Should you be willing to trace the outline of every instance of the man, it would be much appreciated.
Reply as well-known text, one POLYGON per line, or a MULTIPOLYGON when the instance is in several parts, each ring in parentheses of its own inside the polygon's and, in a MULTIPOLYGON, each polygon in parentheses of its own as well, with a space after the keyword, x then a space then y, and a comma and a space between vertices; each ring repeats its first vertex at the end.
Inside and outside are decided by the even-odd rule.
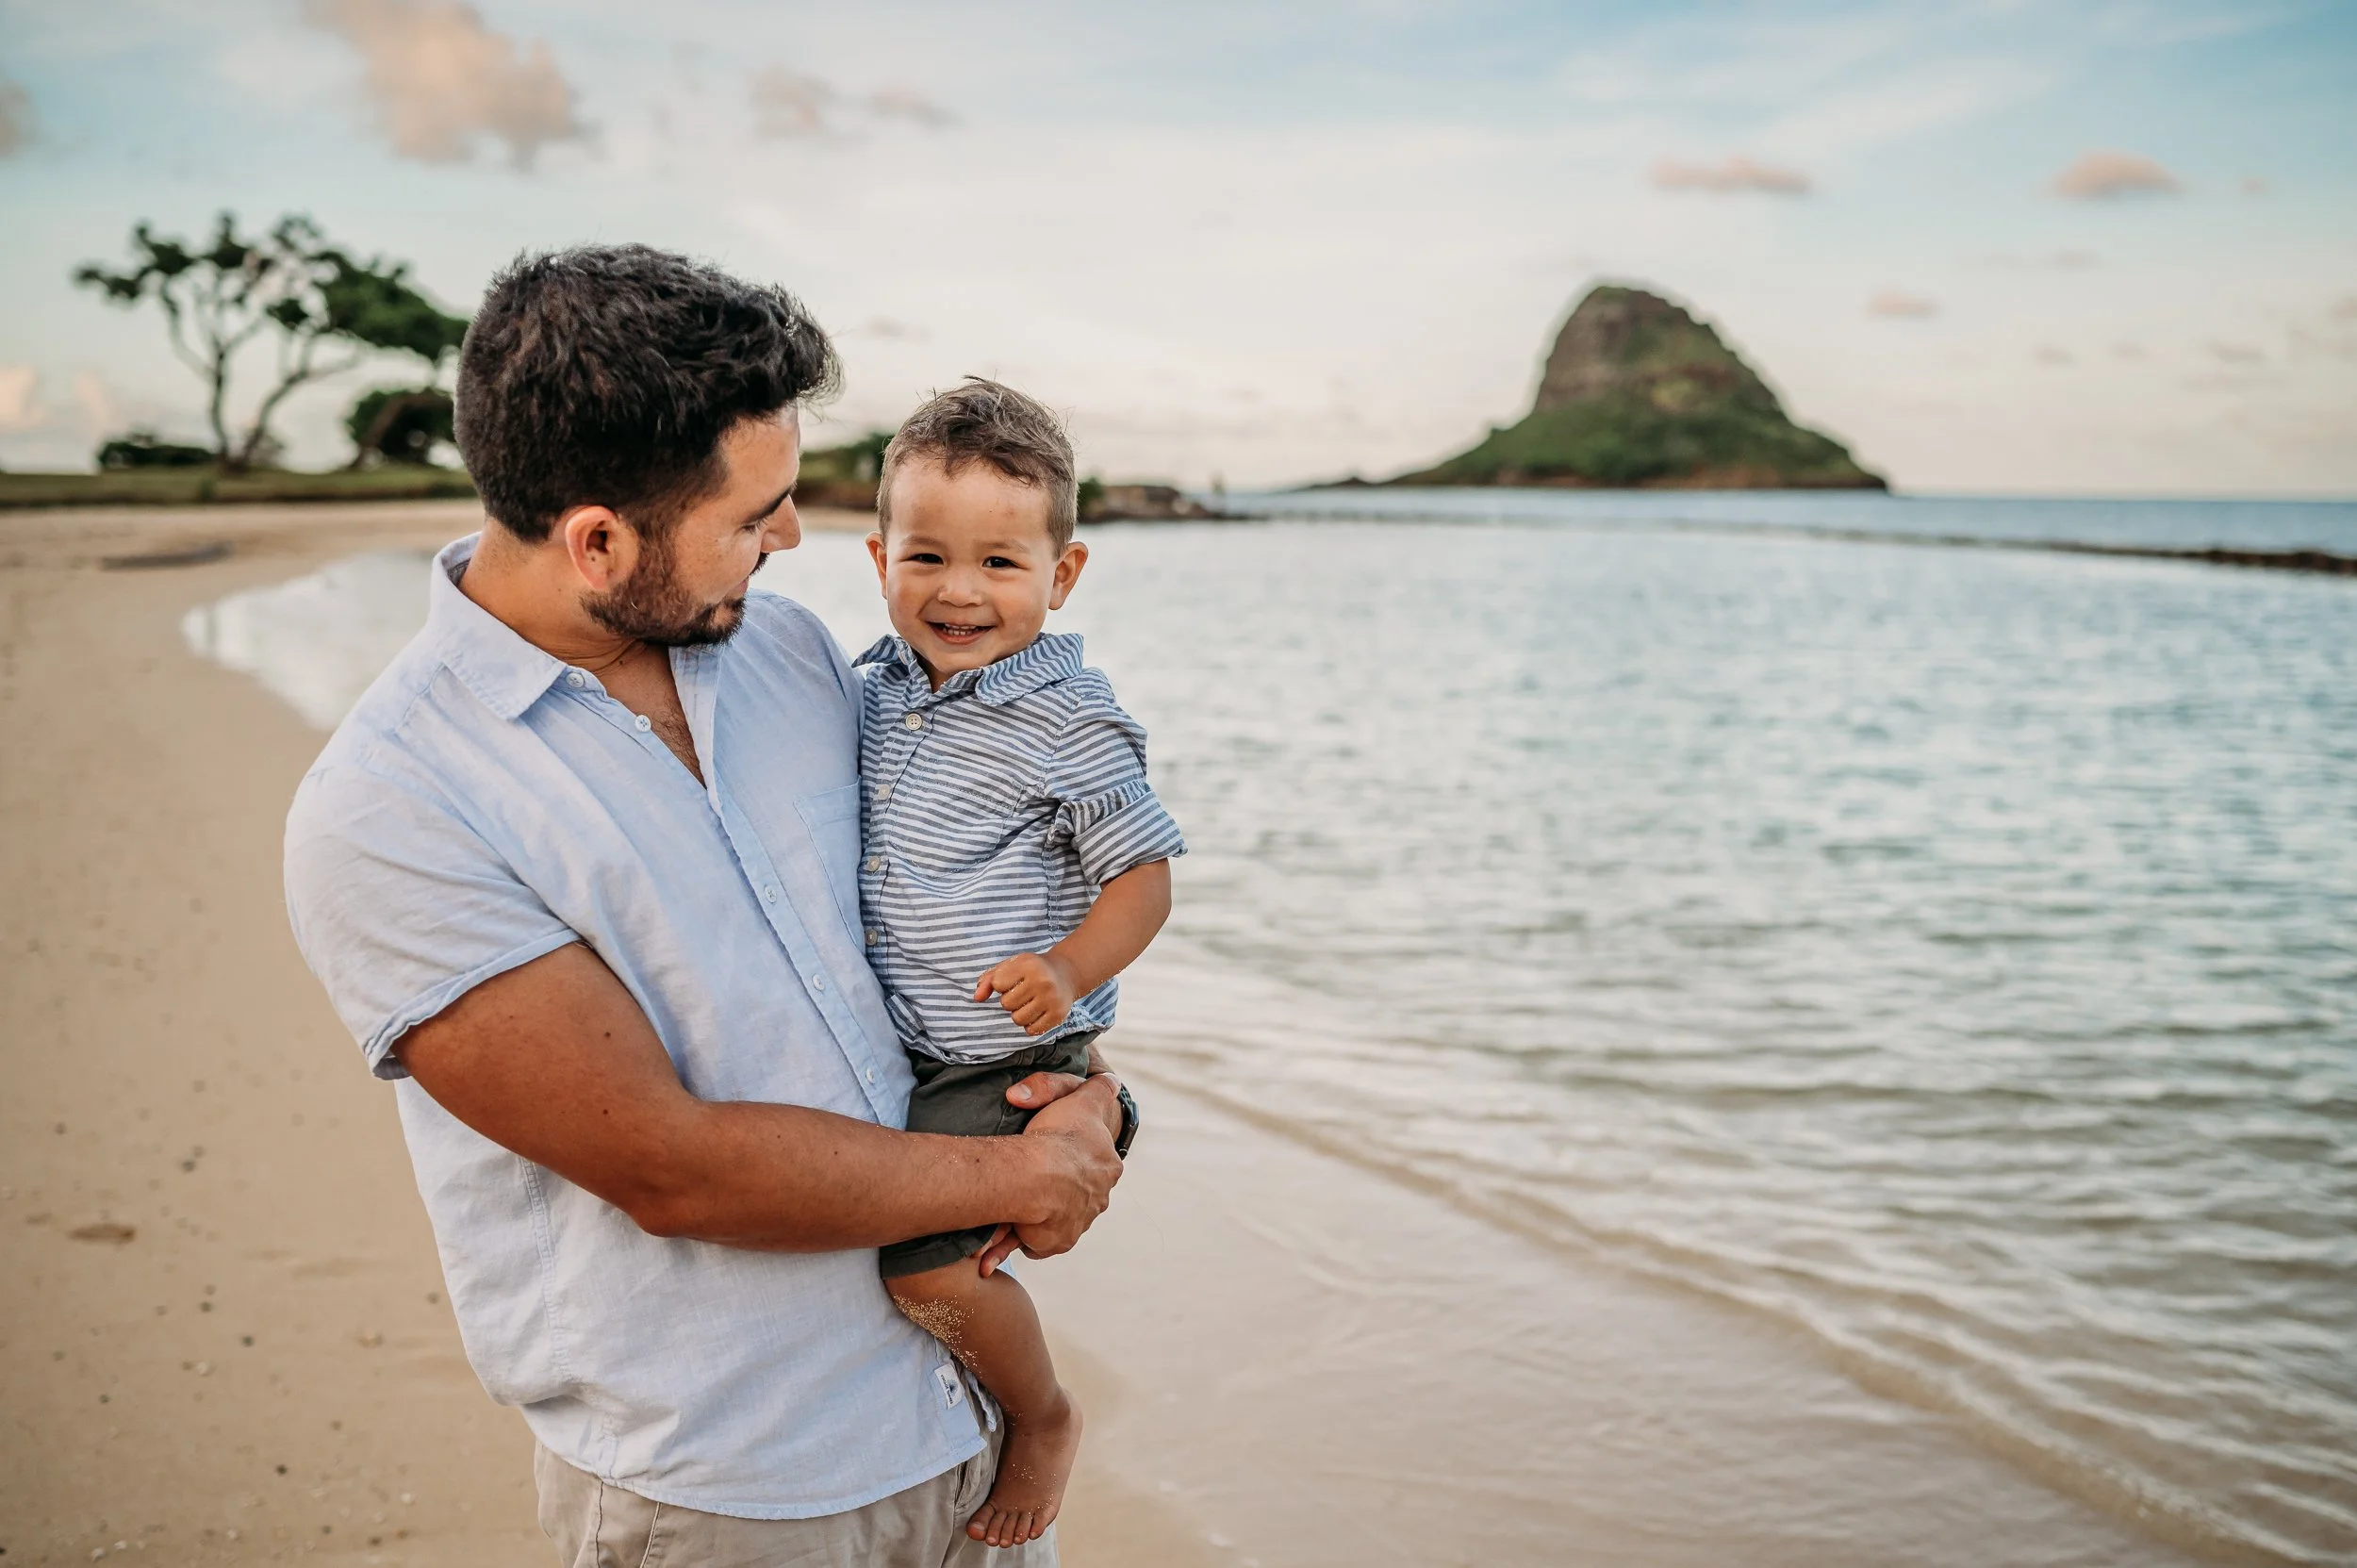
MULTIPOLYGON (((896 1312, 878 1279, 875 1246, 935 1231, 1011 1222, 1034 1256, 1068 1249, 1106 1203, 1132 1113, 1111 1078, 1032 1077, 1008 1095, 1039 1114, 1021 1137, 950 1139, 900 1132, 911 1079, 859 934, 855 678, 815 617, 748 584, 765 555, 797 544, 798 404, 833 380, 832 348, 795 300, 663 253, 620 246, 523 258, 495 281, 461 352, 457 435, 490 523, 437 558, 427 627, 363 697, 300 786, 287 827, 287 894, 298 941, 377 1075, 391 1079, 469 1357, 494 1399, 520 1406, 536 1440, 541 1518, 566 1564, 973 1563, 989 1555, 964 1528, 991 1484, 998 1425, 936 1343, 896 1312)), ((1053 1564, 1050 1540, 991 1558, 995 1564, 1053 1564)))

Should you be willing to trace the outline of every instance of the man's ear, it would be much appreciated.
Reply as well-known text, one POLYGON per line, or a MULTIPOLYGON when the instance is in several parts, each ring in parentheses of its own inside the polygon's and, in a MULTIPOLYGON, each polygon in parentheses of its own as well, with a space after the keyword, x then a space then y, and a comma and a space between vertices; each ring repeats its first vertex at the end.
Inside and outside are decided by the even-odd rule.
POLYGON ((866 536, 865 543, 876 569, 881 591, 886 583, 888 558, 886 541, 880 528, 866 536))
POLYGON ((611 508, 601 504, 583 504, 571 508, 561 514, 552 533, 562 541, 570 564, 585 586, 597 594, 607 592, 629 576, 639 550, 636 536, 611 508))
POLYGON ((1076 540, 1067 546, 1056 563, 1051 581, 1051 589, 1048 604, 1050 610, 1061 609, 1079 579, 1089 556, 1088 546, 1076 540))

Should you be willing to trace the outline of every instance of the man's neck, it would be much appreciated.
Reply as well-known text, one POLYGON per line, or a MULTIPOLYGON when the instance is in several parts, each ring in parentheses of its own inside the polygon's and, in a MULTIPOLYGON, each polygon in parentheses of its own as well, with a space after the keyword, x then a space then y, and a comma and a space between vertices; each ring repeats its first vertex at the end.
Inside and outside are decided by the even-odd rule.
POLYGON ((642 650, 637 639, 618 635, 599 623, 582 606, 580 590, 569 559, 557 549, 520 540, 494 522, 486 524, 457 585, 464 595, 532 645, 565 663, 597 673, 614 668, 642 650))

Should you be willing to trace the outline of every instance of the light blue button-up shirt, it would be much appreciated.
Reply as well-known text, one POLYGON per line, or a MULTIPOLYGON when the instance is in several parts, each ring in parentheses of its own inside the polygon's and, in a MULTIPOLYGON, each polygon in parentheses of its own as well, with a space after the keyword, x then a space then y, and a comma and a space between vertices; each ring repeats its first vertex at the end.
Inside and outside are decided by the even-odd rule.
POLYGON ((779 1255, 649 1235, 615 1207, 467 1129, 407 1078, 390 1049, 403 1034, 487 979, 574 941, 597 953, 642 1006, 687 1088, 701 1098, 799 1104, 898 1127, 912 1079, 859 936, 858 685, 834 642, 814 615, 757 590, 732 642, 670 653, 705 784, 595 679, 532 647, 457 589, 472 538, 442 551, 432 572, 428 625, 364 695, 301 784, 287 823, 286 888, 297 941, 376 1073, 395 1081, 403 1123, 469 1359, 493 1398, 519 1406, 536 1437, 565 1461, 657 1501, 750 1518, 804 1518, 856 1508, 947 1471, 981 1449, 976 1411, 943 1350, 891 1306, 871 1251, 779 1255))

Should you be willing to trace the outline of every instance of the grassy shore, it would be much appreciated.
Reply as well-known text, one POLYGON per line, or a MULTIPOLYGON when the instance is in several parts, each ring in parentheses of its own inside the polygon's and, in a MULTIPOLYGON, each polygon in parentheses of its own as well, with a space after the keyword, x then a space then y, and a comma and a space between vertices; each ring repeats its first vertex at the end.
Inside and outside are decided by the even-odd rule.
POLYGON ((95 472, 0 472, 0 509, 71 505, 172 505, 352 501, 414 501, 471 498, 476 492, 469 475, 460 470, 389 464, 371 470, 315 472, 277 470, 229 472, 216 467, 143 469, 95 472))

